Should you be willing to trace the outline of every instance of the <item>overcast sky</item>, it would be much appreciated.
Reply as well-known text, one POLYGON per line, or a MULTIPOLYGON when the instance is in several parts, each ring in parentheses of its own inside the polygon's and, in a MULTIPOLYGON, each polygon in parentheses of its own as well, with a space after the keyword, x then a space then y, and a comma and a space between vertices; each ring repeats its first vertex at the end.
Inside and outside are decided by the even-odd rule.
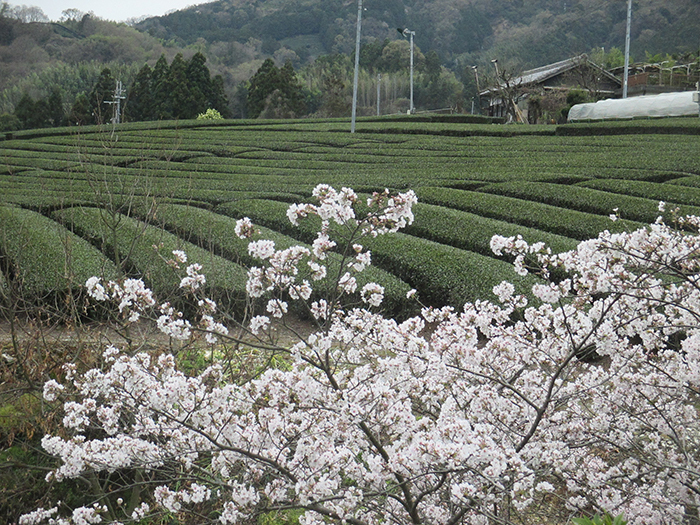
POLYGON ((123 21, 145 15, 158 16, 172 10, 182 9, 191 5, 206 3, 206 1, 188 0, 117 0, 110 1, 102 0, 10 0, 7 2, 12 5, 24 5, 40 7, 45 14, 53 21, 58 21, 61 17, 62 12, 67 9, 74 8, 84 12, 93 12, 101 18, 116 21, 123 21))

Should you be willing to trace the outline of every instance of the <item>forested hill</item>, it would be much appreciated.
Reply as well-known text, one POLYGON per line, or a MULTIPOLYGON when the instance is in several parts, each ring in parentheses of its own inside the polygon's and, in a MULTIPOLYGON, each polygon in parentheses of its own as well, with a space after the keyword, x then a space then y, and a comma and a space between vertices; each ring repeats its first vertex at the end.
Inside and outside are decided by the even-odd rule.
MULTIPOLYGON (((624 47, 627 4, 626 0, 364 0, 363 39, 397 39, 396 27, 408 27, 416 31, 416 44, 425 52, 435 50, 447 66, 484 62, 496 57, 522 68, 534 67, 598 48, 624 47)), ((292 50, 302 60, 322 54, 351 53, 354 48, 357 2, 353 0, 219 0, 143 21, 137 27, 165 41, 188 45, 202 39, 207 42, 247 42, 251 39, 262 41, 262 51, 271 54, 279 50, 292 50)), ((633 10, 632 55, 642 61, 646 54, 696 52, 700 47, 700 35, 697 30, 700 17, 700 0, 635 0, 633 10)))

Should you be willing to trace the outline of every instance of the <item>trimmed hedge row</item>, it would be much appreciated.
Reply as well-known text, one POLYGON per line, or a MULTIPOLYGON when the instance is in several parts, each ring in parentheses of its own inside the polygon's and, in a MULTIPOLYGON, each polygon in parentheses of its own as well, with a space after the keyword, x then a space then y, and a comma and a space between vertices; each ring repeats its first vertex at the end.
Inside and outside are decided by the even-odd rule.
MULTIPOLYGON (((639 181, 595 180, 582 183, 578 186, 566 186, 554 184, 521 181, 484 186, 479 189, 480 192, 491 193, 531 201, 545 203, 555 206, 601 215, 608 215, 617 208, 620 217, 645 223, 653 223, 658 216, 658 201, 663 199, 664 192, 662 185, 653 183, 639 181), (654 193, 658 195, 658 199, 653 198, 654 193), (637 191, 632 190, 636 187, 637 191)), ((700 214, 700 208, 683 206, 681 210, 683 214, 700 214)), ((667 192, 666 199, 676 202, 667 192)), ((676 194, 680 196, 682 192, 677 190, 676 194)))
MULTIPOLYGON (((417 289, 423 302, 430 305, 440 305, 449 304, 459 307, 468 301, 493 297, 492 288, 505 280, 513 282, 520 293, 527 293, 535 280, 533 276, 518 277, 509 263, 468 251, 405 234, 400 233, 373 238, 366 238, 360 241, 372 251, 373 264, 393 274, 417 289)), ((309 243, 313 240, 315 229, 314 221, 302 221, 299 228, 293 228, 286 216, 287 205, 270 201, 251 200, 223 204, 216 208, 217 212, 236 217, 248 216, 254 221, 280 231, 295 235, 309 243)))
POLYGON ((596 215, 535 202, 525 201, 509 197, 478 192, 432 187, 424 187, 416 189, 420 200, 436 205, 458 209, 486 217, 497 219, 580 240, 585 240, 596 237, 602 230, 621 231, 638 228, 642 224, 626 220, 613 221, 607 216, 596 215))
POLYGON ((562 236, 494 219, 485 218, 481 216, 449 208, 427 204, 418 203, 414 208, 415 222, 405 230, 405 233, 462 249, 493 257, 493 253, 490 247, 490 240, 495 235, 500 235, 508 237, 520 235, 529 243, 544 242, 556 253, 572 250, 577 246, 579 241, 562 236))
POLYGON ((5 259, 3 266, 24 293, 37 298, 58 293, 74 292, 84 284, 88 278, 95 275, 107 278, 116 278, 117 270, 113 263, 93 246, 54 221, 36 212, 18 207, 0 206, 0 251, 5 259))
MULTIPOLYGON (((653 183, 641 181, 627 181, 598 179, 584 182, 579 185, 612 193, 637 196, 652 199, 656 203, 662 201, 689 205, 695 207, 700 205, 700 189, 680 184, 685 178, 663 183, 653 183)), ((685 214, 692 213, 696 215, 700 215, 700 209, 693 209, 689 207, 682 207, 681 212, 685 214)), ((700 187, 700 177, 695 177, 698 186, 700 187)))
MULTIPOLYGON (((180 237, 201 247, 247 266, 257 266, 261 262, 249 255, 247 249, 248 241, 239 239, 234 233, 236 219, 199 208, 184 205, 166 204, 157 207, 153 221, 157 222, 180 237)), ((393 275, 373 266, 371 266, 357 276, 359 289, 368 282, 377 282, 385 286, 385 298, 382 309, 391 315, 400 317, 413 310, 413 304, 405 299, 410 286, 393 275)), ((255 226, 260 232, 258 238, 273 240, 279 250, 295 245, 303 245, 310 249, 308 244, 301 243, 292 237, 264 227, 255 226)), ((338 254, 332 253, 328 259, 329 276, 339 270, 342 260, 338 254)), ((319 291, 324 285, 324 281, 313 283, 319 291)), ((352 299, 358 302, 359 294, 352 299)))
POLYGON ((82 236, 101 246, 128 274, 143 278, 150 287, 161 297, 177 296, 177 290, 182 276, 169 267, 163 259, 172 259, 172 250, 182 250, 187 253, 189 262, 201 264, 207 279, 205 290, 213 298, 229 307, 235 307, 245 296, 246 271, 239 265, 213 254, 166 231, 118 213, 110 213, 103 209, 83 207, 76 207, 54 212, 52 216, 71 227, 82 236))

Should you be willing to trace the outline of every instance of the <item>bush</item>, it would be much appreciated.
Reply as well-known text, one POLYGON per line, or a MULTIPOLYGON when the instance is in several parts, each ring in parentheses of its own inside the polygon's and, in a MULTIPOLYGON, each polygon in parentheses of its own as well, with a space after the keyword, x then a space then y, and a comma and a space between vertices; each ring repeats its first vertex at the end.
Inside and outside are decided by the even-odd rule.
MULTIPOLYGON (((236 225, 236 220, 228 216, 189 206, 163 204, 158 207, 153 214, 158 223, 177 234, 181 238, 189 241, 203 248, 246 266, 258 266, 261 262, 248 253, 248 242, 232 234, 236 225)), ((388 315, 404 317, 410 312, 415 310, 415 301, 408 301, 405 296, 411 287, 393 275, 374 267, 370 267, 357 276, 359 289, 369 282, 377 282, 385 287, 385 299, 383 303, 383 309, 388 315)), ((301 243, 295 239, 268 228, 256 226, 259 233, 255 237, 274 241, 276 248, 280 250, 296 245, 301 245, 310 249, 310 245, 301 243)), ((329 275, 336 275, 342 262, 340 255, 331 253, 329 257, 329 275)), ((315 289, 318 296, 328 296, 329 277, 315 284, 315 289)), ((360 297, 356 294, 349 297, 348 301, 357 303, 360 297)), ((277 208, 282 209, 284 205, 276 204, 277 208)))
MULTIPOLYGON (((442 244, 404 234, 397 234, 373 239, 365 239, 364 243, 372 252, 373 264, 388 272, 417 289, 422 302, 430 305, 445 304, 460 306, 468 301, 491 297, 493 287, 504 280, 515 280, 522 293, 532 281, 532 277, 521 279, 514 275, 511 265, 499 260, 442 244)), ((248 216, 255 222, 286 233, 296 233, 299 239, 312 243, 319 225, 318 221, 310 220, 295 228, 289 221, 286 215, 287 206, 279 202, 256 200, 247 200, 229 203, 217 207, 217 211, 236 217, 248 216)), ((335 231, 334 239, 340 246, 344 246, 341 232, 335 231)))
POLYGON ((210 107, 206 112, 202 113, 197 116, 197 120, 223 120, 223 117, 219 111, 210 107))
POLYGON ((638 227, 639 223, 626 220, 611 221, 609 216, 601 216, 549 205, 545 203, 525 201, 514 198, 484 193, 443 188, 422 187, 418 191, 419 198, 423 201, 442 206, 455 208, 486 217, 502 220, 570 238, 582 240, 589 238, 604 230, 623 231, 638 227))
POLYGON ((0 250, 5 259, 4 267, 10 272, 12 286, 17 288, 25 298, 37 299, 43 296, 69 293, 74 294, 79 292, 87 279, 94 275, 115 278, 117 273, 116 268, 104 255, 91 245, 59 224, 40 214, 26 209, 6 206, 0 206, 0 250))
POLYGON ((76 207, 54 212, 54 217, 72 227, 83 236, 90 239, 113 257, 117 265, 129 275, 142 278, 159 294, 175 295, 179 287, 180 278, 164 260, 171 259, 173 250, 184 250, 193 262, 201 264, 207 273, 206 288, 213 298, 231 309, 237 307, 245 294, 246 272, 241 266, 213 254, 179 238, 170 233, 118 213, 113 213, 99 208, 76 207))

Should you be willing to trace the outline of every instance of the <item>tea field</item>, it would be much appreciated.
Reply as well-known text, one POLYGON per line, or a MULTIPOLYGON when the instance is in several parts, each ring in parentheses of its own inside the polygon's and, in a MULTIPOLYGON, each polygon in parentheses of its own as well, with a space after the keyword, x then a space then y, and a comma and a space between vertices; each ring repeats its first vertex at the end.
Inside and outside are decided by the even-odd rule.
POLYGON ((391 121, 360 121, 354 135, 345 121, 279 121, 167 122, 23 132, 0 139, 0 290, 5 302, 18 294, 39 302, 77 293, 90 275, 141 275, 157 291, 166 295, 178 281, 161 257, 173 249, 183 249, 209 273, 210 293, 234 305, 244 295, 245 267, 254 263, 233 233, 235 219, 248 215, 277 246, 314 241, 311 227, 293 228, 284 214, 290 203, 308 200, 317 183, 351 187, 359 193, 413 189, 419 197, 414 225, 398 235, 369 240, 376 268, 368 278, 386 283, 388 313, 401 315, 413 308, 404 295, 414 287, 425 304, 459 304, 478 298, 490 298, 493 286, 506 279, 525 287, 534 277, 517 278, 508 261, 494 257, 488 245, 492 234, 521 235, 530 242, 545 241, 557 251, 567 250, 604 229, 631 229, 656 220, 660 199, 684 213, 700 214, 700 127, 694 118, 652 126, 648 122, 549 127, 427 122, 398 119, 391 121), (613 222, 609 217, 615 208, 621 220, 613 222))

